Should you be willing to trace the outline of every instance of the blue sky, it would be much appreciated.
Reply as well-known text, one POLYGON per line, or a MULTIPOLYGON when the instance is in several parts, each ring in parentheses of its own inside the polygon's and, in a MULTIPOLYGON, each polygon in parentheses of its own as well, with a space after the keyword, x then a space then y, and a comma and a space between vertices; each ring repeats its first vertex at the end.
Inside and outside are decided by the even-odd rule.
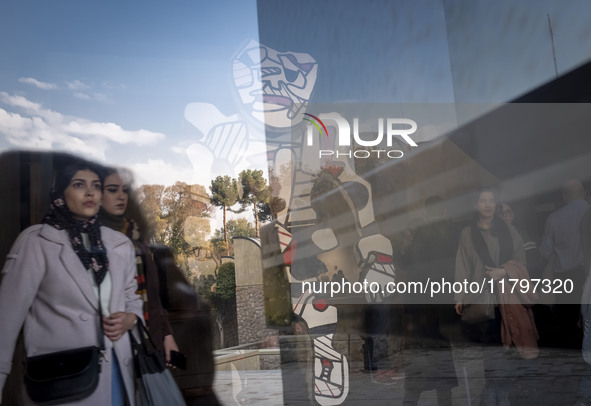
MULTIPOLYGON (((192 162, 186 153, 203 134, 185 118, 185 107, 194 102, 209 103, 228 117, 236 113, 236 94, 232 80, 231 61, 249 41, 260 39, 255 0, 227 1, 117 2, 9 0, 0 4, 0 54, 3 58, 0 72, 0 149, 25 148, 60 150, 78 153, 108 163, 133 168, 139 183, 173 183, 175 179, 207 185, 214 175, 198 164, 201 151, 192 149, 192 162)), ((452 98, 441 4, 432 9, 427 3, 414 7, 404 6, 400 11, 397 25, 388 25, 388 14, 356 2, 341 3, 339 14, 345 18, 341 21, 328 18, 335 4, 329 1, 315 4, 300 2, 261 3, 259 11, 264 21, 261 25, 270 46, 282 51, 307 52, 317 59, 321 76, 314 94, 319 102, 385 102, 394 101, 451 102, 452 98), (422 19, 432 32, 420 46, 399 49, 383 47, 389 36, 401 37, 408 30, 414 35, 405 18, 409 13, 415 19, 422 19), (341 38, 337 27, 347 33, 347 27, 356 23, 361 13, 367 19, 378 19, 385 29, 359 37, 357 32, 341 38), (445 76, 430 81, 398 82, 394 78, 415 69, 415 74, 427 76, 433 66, 422 63, 426 54, 438 60, 437 67, 445 76), (379 81, 391 59, 410 57, 415 62, 411 65, 397 64, 400 68, 392 71, 388 87, 379 81), (326 36, 324 30, 334 31, 338 37, 326 36), (351 54, 363 56, 350 61, 351 54)), ((264 169, 267 163, 262 160, 253 165, 264 169)), ((380 5, 391 11, 393 3, 380 5)))
MULTIPOLYGON (((559 75, 591 58, 591 3, 585 0, 501 0, 493 2, 486 0, 366 0, 277 1, 273 0, 197 1, 193 0, 102 2, 71 0, 3 0, 0 5, 0 150, 31 148, 75 152, 101 161, 134 169, 138 183, 172 184, 176 179, 208 186, 212 177, 224 170, 220 167, 215 171, 206 150, 198 143, 203 134, 197 126, 213 119, 209 113, 187 119, 186 107, 199 102, 215 107, 214 115, 223 118, 239 114, 237 93, 232 78, 232 59, 253 39, 274 49, 310 54, 318 64, 318 76, 311 101, 321 103, 399 103, 401 112, 415 111, 420 117, 420 103, 503 103, 555 77, 547 17, 551 16, 559 75)), ((438 119, 446 129, 491 107, 446 107, 447 116, 438 119)), ((435 128, 425 139, 437 134, 437 123, 419 122, 420 129, 435 128)), ((265 159, 249 163, 264 170, 265 159)))
POLYGON ((201 135, 184 117, 185 105, 200 100, 215 104, 222 110, 233 103, 233 94, 230 62, 235 53, 250 40, 258 36, 255 1, 178 1, 165 3, 152 1, 110 2, 68 1, 3 1, 0 6, 0 53, 2 60, 0 71, 0 146, 2 150, 29 147, 77 152, 104 162, 134 168, 140 183, 172 183, 176 180, 207 182, 204 177, 197 177, 184 150, 201 135))

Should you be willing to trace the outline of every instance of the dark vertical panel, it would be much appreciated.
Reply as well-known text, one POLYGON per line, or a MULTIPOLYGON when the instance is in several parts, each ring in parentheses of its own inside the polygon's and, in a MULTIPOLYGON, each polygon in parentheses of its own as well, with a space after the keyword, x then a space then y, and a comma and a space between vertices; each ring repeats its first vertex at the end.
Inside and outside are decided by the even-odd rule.
MULTIPOLYGON (((2 228, 0 235, 0 262, 3 266, 7 253, 21 230, 22 216, 21 195, 22 187, 21 183, 22 171, 22 154, 13 152, 0 155, 0 173, 4 174, 0 178, 0 219, 0 224, 2 228)), ((3 395, 1 404, 19 406, 23 404, 21 399, 22 365, 24 349, 22 338, 19 337, 12 362, 13 366, 12 371, 7 378, 3 395)))
POLYGON ((52 180, 52 174, 53 162, 52 155, 48 154, 33 154, 30 159, 29 174, 29 187, 30 205, 29 209, 30 217, 30 224, 37 224, 41 222, 49 206, 49 197, 52 180))
POLYGON ((19 170, 20 166, 20 156, 16 153, 7 153, 0 155, 0 173, 4 174, 0 178, 0 189, 2 192, 0 195, 0 223, 2 226, 2 231, 0 234, 0 263, 3 264, 5 257, 16 237, 21 229, 21 223, 20 219, 21 215, 20 196, 21 189, 20 184, 21 175, 19 170))

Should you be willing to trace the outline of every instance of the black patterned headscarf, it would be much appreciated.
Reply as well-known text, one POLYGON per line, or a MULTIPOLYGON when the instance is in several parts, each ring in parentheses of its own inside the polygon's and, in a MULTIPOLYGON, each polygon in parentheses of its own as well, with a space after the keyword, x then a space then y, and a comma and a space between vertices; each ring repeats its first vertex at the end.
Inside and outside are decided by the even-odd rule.
POLYGON ((90 170, 98 174, 98 170, 93 169, 93 166, 77 164, 73 166, 71 165, 64 170, 62 174, 58 174, 56 181, 56 186, 51 192, 51 200, 50 209, 43 221, 59 230, 65 230, 68 234, 72 247, 86 269, 91 269, 97 286, 101 284, 105 277, 109 267, 106 250, 101 238, 100 224, 96 215, 87 220, 80 220, 76 219, 67 206, 65 201, 64 192, 65 188, 69 185, 73 175, 79 170, 90 170), (85 248, 82 239, 82 233, 87 233, 90 244, 90 251, 85 248), (69 173, 71 174, 66 181, 63 177, 69 173))

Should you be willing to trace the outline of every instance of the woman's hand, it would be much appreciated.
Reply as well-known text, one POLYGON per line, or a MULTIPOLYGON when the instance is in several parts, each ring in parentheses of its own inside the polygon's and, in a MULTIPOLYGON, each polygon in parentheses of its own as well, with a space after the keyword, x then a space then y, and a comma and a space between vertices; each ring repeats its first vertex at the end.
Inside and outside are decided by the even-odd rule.
POLYGON ((456 313, 461 316, 463 312, 463 303, 459 302, 455 304, 455 307, 456 313))
POLYGON ((111 314, 108 318, 103 315, 103 327, 105 335, 112 341, 115 342, 120 338, 129 330, 135 325, 136 318, 137 316, 133 313, 121 312, 117 312, 111 314))
POLYGON ((170 354, 171 350, 179 352, 178 351, 178 347, 176 342, 173 336, 171 335, 166 335, 163 340, 163 345, 165 353, 166 361, 168 367, 174 367, 170 363, 171 358, 170 354))
POLYGON ((492 279, 496 281, 501 279, 505 277, 507 274, 505 269, 503 268, 494 268, 487 266, 486 267, 486 272, 488 276, 492 279))

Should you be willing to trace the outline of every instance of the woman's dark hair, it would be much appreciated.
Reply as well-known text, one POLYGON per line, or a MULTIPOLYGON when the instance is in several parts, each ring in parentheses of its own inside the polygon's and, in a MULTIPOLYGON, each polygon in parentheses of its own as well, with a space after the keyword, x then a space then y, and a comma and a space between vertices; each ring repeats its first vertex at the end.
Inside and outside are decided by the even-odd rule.
POLYGON ((133 187, 133 176, 131 171, 125 168, 109 167, 102 167, 103 178, 105 179, 109 176, 116 174, 120 176, 123 180, 129 187, 131 190, 133 187))
POLYGON ((78 160, 73 160, 63 165, 56 168, 56 172, 54 184, 54 188, 58 193, 62 195, 76 173, 83 170, 89 170, 97 174, 102 184, 104 180, 104 172, 99 165, 93 163, 85 160, 80 159, 78 160))
MULTIPOLYGON (((505 263, 511 259, 513 252, 513 245, 512 236, 509 228, 504 221, 494 214, 490 230, 492 235, 498 238, 499 242, 499 263, 495 264, 491 257, 486 244, 479 230, 476 222, 478 219, 478 213, 476 213, 475 220, 471 227, 471 234, 473 243, 478 254, 483 264, 493 267, 499 266, 505 263)), ((482 193, 489 192, 493 194, 495 200, 495 204, 500 204, 496 190, 492 187, 482 187, 477 190, 473 198, 474 206, 477 203, 482 193)))
POLYGON ((497 190, 493 187, 480 187, 482 188, 477 189, 473 196, 473 204, 476 205, 482 193, 488 192, 492 193, 495 199, 495 203, 498 204, 500 203, 498 196, 497 190))
POLYGON ((102 172, 104 177, 101 180, 104 187, 104 180, 108 177, 115 174, 119 175, 128 186, 128 201, 125 216, 137 224, 140 234, 140 241, 146 242, 151 238, 153 231, 152 226, 149 222, 140 204, 135 190, 133 186, 133 175, 131 171, 125 168, 107 167, 103 167, 102 172))

